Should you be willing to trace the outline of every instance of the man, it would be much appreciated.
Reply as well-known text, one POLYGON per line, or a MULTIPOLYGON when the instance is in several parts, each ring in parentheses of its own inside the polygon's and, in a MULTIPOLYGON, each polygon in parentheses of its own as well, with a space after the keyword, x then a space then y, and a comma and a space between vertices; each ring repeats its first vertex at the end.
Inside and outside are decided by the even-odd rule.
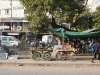
POLYGON ((95 41, 93 45, 93 57, 91 62, 95 63, 93 60, 97 58, 98 51, 99 49, 99 45, 97 41, 95 41))
POLYGON ((98 59, 100 63, 100 43, 99 41, 99 45, 98 54, 98 59))

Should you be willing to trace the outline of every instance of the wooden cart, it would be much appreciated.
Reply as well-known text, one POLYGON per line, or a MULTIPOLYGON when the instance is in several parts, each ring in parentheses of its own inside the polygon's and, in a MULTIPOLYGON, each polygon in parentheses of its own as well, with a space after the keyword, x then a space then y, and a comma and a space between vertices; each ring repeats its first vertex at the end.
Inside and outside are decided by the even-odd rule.
POLYGON ((67 59, 74 60, 76 59, 75 51, 78 51, 74 48, 70 48, 66 49, 61 48, 57 48, 56 51, 57 51, 56 55, 56 59, 59 60, 63 60, 67 59))

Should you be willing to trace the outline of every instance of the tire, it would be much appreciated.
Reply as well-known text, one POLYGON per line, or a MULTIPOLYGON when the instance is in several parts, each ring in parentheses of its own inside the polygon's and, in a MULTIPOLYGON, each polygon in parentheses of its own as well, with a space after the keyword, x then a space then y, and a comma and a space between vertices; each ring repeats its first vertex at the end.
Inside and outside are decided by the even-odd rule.
POLYGON ((51 54, 49 52, 45 52, 43 56, 44 60, 50 60, 51 54))
POLYGON ((34 52, 32 56, 32 59, 36 61, 39 61, 40 59, 40 53, 38 52, 34 52))
POLYGON ((75 61, 76 59, 76 55, 74 55, 68 59, 71 61, 75 61))
POLYGON ((17 48, 17 45, 13 45, 13 48, 17 48))
POLYGON ((62 52, 57 52, 56 56, 56 60, 63 60, 66 59, 61 57, 65 54, 62 52))

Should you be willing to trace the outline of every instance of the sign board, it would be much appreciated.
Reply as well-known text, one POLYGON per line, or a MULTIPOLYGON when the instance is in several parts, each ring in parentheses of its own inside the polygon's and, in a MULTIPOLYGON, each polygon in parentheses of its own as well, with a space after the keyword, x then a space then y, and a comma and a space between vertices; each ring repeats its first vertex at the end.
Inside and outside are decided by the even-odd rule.
POLYGON ((24 7, 16 6, 12 8, 16 10, 19 9, 24 9, 24 7))
POLYGON ((19 35, 19 33, 6 33, 9 35, 19 35))
POLYGON ((27 20, 23 20, 23 22, 29 22, 27 20))
POLYGON ((9 26, 0 26, 0 29, 9 29, 9 26))
POLYGON ((19 20, 15 19, 11 21, 14 22, 23 22, 23 20, 21 20, 17 19, 19 20))
POLYGON ((1 20, 1 22, 11 22, 13 20, 5 20, 7 19, 3 20, 5 19, 1 20))

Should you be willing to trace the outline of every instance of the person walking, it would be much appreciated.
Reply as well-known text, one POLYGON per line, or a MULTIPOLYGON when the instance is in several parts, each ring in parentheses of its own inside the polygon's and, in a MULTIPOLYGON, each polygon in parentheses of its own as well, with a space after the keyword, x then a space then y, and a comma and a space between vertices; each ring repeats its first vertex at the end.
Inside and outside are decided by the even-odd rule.
POLYGON ((100 63, 100 41, 99 43, 99 47, 98 54, 98 59, 100 63))
POLYGON ((93 57, 91 62, 94 63, 95 63, 94 60, 95 59, 97 58, 99 47, 99 45, 97 41, 96 40, 93 44, 93 57))
POLYGON ((100 47, 98 53, 98 59, 100 63, 100 47))

